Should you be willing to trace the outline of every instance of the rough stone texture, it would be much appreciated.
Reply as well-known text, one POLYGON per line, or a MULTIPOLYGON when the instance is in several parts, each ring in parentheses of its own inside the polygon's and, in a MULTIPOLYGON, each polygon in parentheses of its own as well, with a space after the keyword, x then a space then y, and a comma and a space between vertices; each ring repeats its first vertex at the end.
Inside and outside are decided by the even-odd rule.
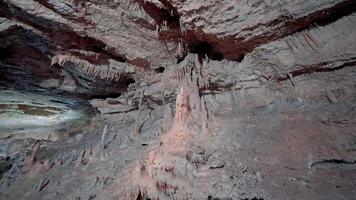
MULTIPOLYGON (((2 0, 0 4, 0 89, 21 92, 42 98, 49 96, 54 99, 79 99, 80 104, 68 107, 74 110, 96 109, 101 114, 92 116, 91 124, 76 129, 60 126, 64 131, 77 136, 55 141, 39 141, 30 135, 25 138, 7 138, 0 140, 0 196, 9 199, 223 199, 356 199, 356 193, 356 120, 356 48, 353 44, 356 39, 356 2, 352 0, 321 0, 317 1, 297 0, 286 1, 236 0, 202 1, 192 0, 180 1, 166 0, 106 1, 88 0, 2 0)), ((59 127, 49 126, 49 132, 59 127)), ((30 133, 29 129, 23 129, 23 133, 30 133)))
POLYGON ((2 139, 11 138, 12 140, 22 138, 33 138, 39 140, 56 140, 64 137, 69 134, 66 130, 76 127, 81 127, 88 123, 95 112, 88 103, 79 99, 69 98, 70 97, 63 98, 59 96, 40 94, 10 91, 12 90, 2 90, 0 93, 0 137, 2 139))

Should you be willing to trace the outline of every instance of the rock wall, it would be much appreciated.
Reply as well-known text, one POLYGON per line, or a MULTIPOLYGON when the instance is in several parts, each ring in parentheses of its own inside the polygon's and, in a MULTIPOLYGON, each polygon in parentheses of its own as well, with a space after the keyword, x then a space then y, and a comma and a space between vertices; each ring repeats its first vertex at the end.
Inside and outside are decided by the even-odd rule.
POLYGON ((356 2, 352 0, 287 1, 235 0, 202 1, 146 0, 101 1, 93 0, 5 0, 0 2, 0 88, 72 98, 88 102, 101 113, 92 120, 92 126, 75 132, 76 137, 54 143, 45 141, 35 150, 31 142, 8 143, 6 153, 13 166, 5 172, 0 189, 0 195, 13 199, 245 199, 356 199, 355 127, 356 107, 356 46, 352 44, 356 39, 356 2), (31 161, 36 173, 20 164, 21 159, 27 156, 18 146, 34 153, 31 161), (52 168, 34 167, 35 156, 40 163, 48 159, 55 163, 52 168))

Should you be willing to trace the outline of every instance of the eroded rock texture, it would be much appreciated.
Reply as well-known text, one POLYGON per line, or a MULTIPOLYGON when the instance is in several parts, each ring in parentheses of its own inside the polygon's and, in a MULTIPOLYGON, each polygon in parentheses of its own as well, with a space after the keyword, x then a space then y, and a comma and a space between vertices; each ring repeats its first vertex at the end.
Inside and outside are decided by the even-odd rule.
POLYGON ((2 0, 0 4, 0 82, 1 94, 27 94, 26 102, 20 98, 11 99, 1 96, 0 118, 9 122, 0 122, 0 135, 7 135, 0 140, 0 199, 236 199, 356 199, 356 44, 356 0, 289 0, 220 0, 216 1, 137 0, 102 1, 92 0, 2 0), (28 119, 56 134, 56 140, 44 137, 35 137, 36 131, 20 124, 21 118, 28 119), (83 113, 75 126, 65 123, 66 112, 83 113), (57 117, 46 116, 55 126, 44 124, 43 116, 54 111, 57 117), (7 126, 16 122, 16 131, 7 126), (56 111, 49 105, 56 105, 56 111))

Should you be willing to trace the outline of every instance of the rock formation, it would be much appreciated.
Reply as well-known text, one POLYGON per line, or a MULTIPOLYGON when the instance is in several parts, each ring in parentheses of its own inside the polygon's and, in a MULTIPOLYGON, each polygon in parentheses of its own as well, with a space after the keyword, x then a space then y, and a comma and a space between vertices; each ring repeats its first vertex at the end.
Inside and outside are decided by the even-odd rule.
POLYGON ((231 0, 207 1, 187 0, 183 1, 165 0, 1 0, 0 8, 0 199, 219 199, 261 200, 268 199, 356 199, 356 193, 356 120, 356 47, 353 43, 356 39, 356 0, 287 1, 277 0, 231 0))

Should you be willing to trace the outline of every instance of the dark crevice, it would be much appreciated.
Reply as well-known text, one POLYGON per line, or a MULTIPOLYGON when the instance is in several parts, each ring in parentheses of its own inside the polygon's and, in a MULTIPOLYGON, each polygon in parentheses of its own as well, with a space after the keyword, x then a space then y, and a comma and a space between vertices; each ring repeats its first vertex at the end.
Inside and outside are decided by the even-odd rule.
POLYGON ((127 78, 127 80, 126 78, 124 82, 121 81, 121 83, 123 83, 127 86, 136 82, 135 81, 133 78, 127 78))
MULTIPOLYGON (((12 51, 11 53, 10 50, 11 48, 17 46, 29 46, 40 51, 44 54, 47 54, 52 55, 50 51, 50 49, 54 48, 48 40, 48 38, 44 37, 37 33, 29 29, 25 29, 24 27, 16 25, 13 25, 2 31, 0 31, 0 47, 6 49, 6 51, 1 51, 2 55, 3 53, 3 58, 14 56, 12 51)), ((15 47, 18 48, 20 47, 15 47)))
POLYGON ((70 27, 64 24, 57 22, 41 17, 32 15, 28 13, 22 9, 10 3, 6 2, 0 2, 0 16, 10 19, 19 21, 23 23, 31 26, 45 33, 50 38, 52 42, 60 47, 60 49, 55 49, 55 51, 68 50, 82 50, 89 51, 102 54, 102 64, 107 64, 109 58, 113 59, 119 62, 127 62, 128 60, 123 56, 116 53, 114 48, 110 48, 103 42, 99 40, 76 32, 70 27), (107 60, 103 60, 104 57, 107 60))
POLYGON ((240 62, 242 62, 244 59, 245 58, 245 54, 241 54, 238 58, 235 59, 235 61, 240 62))
POLYGON ((14 25, 0 32, 0 60, 2 65, 0 67, 1 74, 0 85, 6 87, 22 88, 33 85, 35 86, 39 86, 41 82, 45 80, 49 77, 56 79, 62 79, 57 69, 48 67, 51 63, 50 57, 51 53, 50 49, 52 48, 48 40, 37 33, 19 26, 14 25))
POLYGON ((138 108, 133 108, 128 110, 122 111, 114 111, 105 113, 106 115, 119 114, 123 113, 127 113, 138 110, 138 108))
POLYGON ((183 62, 186 57, 186 53, 184 56, 180 56, 176 58, 177 60, 176 64, 178 64, 182 62, 182 60, 183 62))
POLYGON ((245 38, 233 36, 219 38, 215 35, 205 33, 198 28, 192 30, 188 30, 184 33, 182 33, 180 28, 160 31, 159 35, 160 40, 167 41, 178 41, 182 40, 187 45, 190 52, 196 52, 196 49, 203 44, 206 46, 205 54, 212 59, 225 59, 239 62, 243 60, 245 54, 252 51, 258 46, 269 43, 295 33, 318 26, 324 26, 334 22, 342 17, 350 15, 356 11, 356 1, 352 0, 348 0, 336 4, 332 7, 317 11, 306 16, 294 19, 288 14, 265 24, 260 24, 243 29, 242 32, 253 32, 261 27, 271 27, 268 33, 263 33, 249 38, 245 38))
MULTIPOLYGON (((254 37, 250 39, 245 42, 240 42, 237 51, 246 53, 251 51, 258 46, 265 44, 295 33, 318 26, 324 26, 332 23, 343 17, 351 14, 356 11, 356 1, 352 0, 347 0, 349 1, 344 1, 337 4, 332 7, 317 11, 310 14, 304 17, 294 19, 287 15, 270 23, 266 24, 262 24, 257 27, 250 29, 258 28, 262 26, 269 27, 274 27, 279 28, 272 31, 268 34, 254 37), (281 23, 282 27, 279 26, 281 23)), ((238 40, 243 41, 245 38, 237 39, 238 40)))
POLYGON ((204 86, 199 88, 199 93, 202 95, 209 95, 216 94, 220 93, 224 91, 228 91, 236 85, 233 83, 224 84, 214 83, 209 83, 209 85, 208 86, 204 86))
POLYGON ((159 0, 172 14, 174 16, 179 17, 179 14, 175 7, 167 0, 159 0))
POLYGON ((0 60, 4 60, 10 56, 11 54, 8 48, 6 48, 0 47, 0 60))
POLYGON ((166 70, 165 69, 164 67, 159 67, 153 70, 157 73, 162 73, 166 70))
POLYGON ((162 8, 158 7, 157 5, 151 2, 142 0, 136 0, 136 1, 145 11, 156 23, 156 24, 160 26, 164 24, 164 22, 166 22, 169 29, 175 29, 180 28, 179 18, 180 18, 177 11, 168 1, 164 0, 160 0, 160 2, 166 7, 162 8))
POLYGON ((337 159, 325 159, 317 161, 316 161, 310 164, 310 168, 313 168, 317 166, 324 165, 354 165, 356 164, 356 161, 354 160, 337 159))
POLYGON ((224 55, 222 53, 215 51, 212 45, 206 42, 198 42, 196 43, 187 45, 190 53, 194 53, 199 55, 199 57, 203 58, 206 56, 213 60, 222 61, 220 60, 224 59, 224 55))
MULTIPOLYGON (((281 77, 276 78, 276 81, 286 81, 290 79, 290 76, 295 77, 299 76, 304 75, 315 73, 328 72, 336 71, 342 69, 346 67, 355 66, 356 64, 355 58, 353 58, 346 60, 346 63, 336 67, 329 67, 331 68, 323 67, 331 63, 327 62, 325 62, 312 65, 305 66, 301 66, 304 68, 292 71, 285 75, 281 77)), ((335 62, 339 62, 343 60, 336 60, 338 61, 333 61, 335 62)))
MULTIPOLYGON (((59 81, 63 80, 64 78, 61 74, 61 68, 57 64, 50 67, 51 63, 51 57, 55 48, 44 36, 16 25, 8 28, 0 32, 0 49, 4 49, 1 53, 1 60, 3 64, 0 67, 1 74, 0 85, 6 88, 10 87, 18 89, 38 88, 42 88, 41 83, 49 78, 55 79, 59 81)), ((93 94, 97 98, 102 97, 100 98, 116 97, 120 96, 122 92, 126 90, 129 85, 136 81, 127 74, 121 74, 119 80, 107 80, 84 73, 73 63, 64 70, 69 74, 69 78, 73 79, 78 87, 74 92, 85 98, 93 98, 93 94)), ((100 62, 104 62, 107 55, 100 54, 92 56, 81 55, 80 53, 76 54, 77 51, 69 51, 71 55, 75 55, 81 59, 92 60, 94 64, 98 64, 100 62)))
POLYGON ((350 15, 356 11, 356 2, 353 0, 349 0, 336 4, 334 7, 328 8, 324 10, 318 11, 309 16, 309 20, 314 21, 314 24, 311 24, 311 26, 316 26, 314 25, 321 26, 325 26, 335 22, 341 18, 350 15))
POLYGON ((13 164, 13 160, 11 159, 9 158, 11 157, 0 157, 0 179, 2 178, 3 174, 4 174, 9 170, 11 169, 13 164))

